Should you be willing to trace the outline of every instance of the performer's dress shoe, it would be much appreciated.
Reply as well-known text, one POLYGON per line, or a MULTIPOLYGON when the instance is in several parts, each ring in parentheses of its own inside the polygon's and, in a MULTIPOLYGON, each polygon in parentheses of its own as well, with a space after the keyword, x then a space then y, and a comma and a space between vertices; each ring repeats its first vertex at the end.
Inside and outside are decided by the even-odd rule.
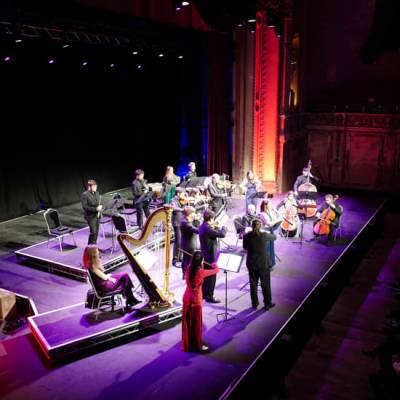
POLYGON ((219 303, 222 301, 214 297, 211 298, 206 298, 206 300, 205 298, 206 302, 211 303, 219 303))
POLYGON ((264 307, 264 310, 267 311, 274 307, 275 305, 275 303, 268 303, 270 304, 266 304, 264 307))

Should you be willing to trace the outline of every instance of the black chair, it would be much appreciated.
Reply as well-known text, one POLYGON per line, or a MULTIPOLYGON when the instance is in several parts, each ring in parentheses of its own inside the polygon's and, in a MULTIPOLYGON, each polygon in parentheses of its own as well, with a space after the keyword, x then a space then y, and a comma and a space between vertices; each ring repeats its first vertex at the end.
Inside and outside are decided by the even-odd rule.
POLYGON ((49 243, 52 238, 58 238, 60 250, 62 253, 63 249, 62 248, 64 237, 71 235, 73 240, 74 246, 77 247, 75 239, 74 234, 73 228, 62 225, 60 220, 58 211, 54 209, 48 208, 44 213, 44 217, 46 224, 48 232, 48 236, 47 247, 49 247, 49 243))
POLYGON ((129 220, 129 216, 131 216, 136 213, 136 210, 133 208, 127 208, 125 205, 125 201, 119 193, 114 193, 112 196, 112 201, 114 201, 118 202, 118 212, 121 214, 126 216, 127 217, 126 222, 130 222, 129 220))
POLYGON ((97 320, 102 307, 107 306, 111 306, 111 311, 114 313, 115 305, 119 305, 123 313, 125 308, 122 294, 124 290, 123 288, 110 292, 104 293, 100 292, 96 287, 92 275, 92 271, 88 270, 87 278, 90 285, 91 285, 94 296, 91 296, 89 291, 87 296, 86 305, 91 309, 95 309, 95 301, 97 304, 95 318, 97 320))

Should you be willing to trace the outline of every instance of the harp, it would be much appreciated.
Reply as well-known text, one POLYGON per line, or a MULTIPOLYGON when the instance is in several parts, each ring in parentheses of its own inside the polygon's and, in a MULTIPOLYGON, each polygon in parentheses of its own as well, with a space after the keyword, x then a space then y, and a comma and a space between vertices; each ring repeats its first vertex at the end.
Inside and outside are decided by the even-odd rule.
POLYGON ((169 307, 173 305, 174 301, 174 296, 169 290, 170 247, 172 207, 165 206, 154 211, 147 220, 139 237, 137 238, 125 233, 119 234, 117 238, 121 248, 127 257, 132 269, 147 295, 149 299, 148 305, 152 308, 159 307, 169 307), (151 277, 143 266, 139 261, 132 253, 127 244, 128 243, 136 247, 145 244, 155 226, 161 222, 164 226, 165 236, 165 255, 164 284, 162 290, 151 277))

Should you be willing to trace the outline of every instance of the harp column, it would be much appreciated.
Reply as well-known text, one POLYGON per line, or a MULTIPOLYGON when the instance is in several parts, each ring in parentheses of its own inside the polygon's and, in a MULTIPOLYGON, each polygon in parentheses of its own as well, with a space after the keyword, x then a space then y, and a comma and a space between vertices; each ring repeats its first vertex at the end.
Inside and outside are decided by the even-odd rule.
POLYGON ((169 290, 169 286, 170 264, 170 249, 171 237, 172 215, 172 207, 168 205, 164 207, 167 216, 167 220, 165 226, 165 265, 164 282, 164 286, 163 290, 165 295, 169 300, 172 303, 174 300, 173 292, 172 294, 169 290))

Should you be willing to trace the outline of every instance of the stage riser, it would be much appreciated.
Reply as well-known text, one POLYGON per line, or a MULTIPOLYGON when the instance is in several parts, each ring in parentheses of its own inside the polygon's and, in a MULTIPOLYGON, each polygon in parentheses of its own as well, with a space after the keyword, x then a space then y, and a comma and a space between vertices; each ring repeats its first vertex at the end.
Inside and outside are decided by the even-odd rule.
POLYGON ((382 227, 385 210, 384 203, 341 255, 319 283, 295 312, 245 375, 241 376, 241 381, 227 390, 219 399, 242 399, 248 391, 261 389, 261 381, 265 396, 272 395, 280 389, 279 385, 284 382, 284 378, 301 353, 304 347, 333 305, 343 289, 348 283, 359 264, 378 235, 382 227), (265 372, 267 367, 270 371, 266 383, 265 372), (269 368, 274 365, 273 371, 269 368))
MULTIPOLYGON (((63 344, 52 347, 46 343, 45 334, 41 331, 40 326, 37 322, 40 321, 41 314, 28 319, 31 332, 38 343, 46 358, 53 363, 62 362, 64 363, 83 356, 94 350, 104 348, 108 348, 118 344, 123 340, 125 342, 135 339, 140 332, 144 332, 149 329, 159 327, 169 322, 180 319, 182 315, 182 307, 176 304, 173 308, 156 313, 151 317, 145 316, 134 321, 128 324, 120 324, 104 333, 94 334, 89 337, 81 338, 74 340, 70 340, 63 344)), ((64 309, 54 310, 54 314, 58 312, 62 315, 64 309)))

